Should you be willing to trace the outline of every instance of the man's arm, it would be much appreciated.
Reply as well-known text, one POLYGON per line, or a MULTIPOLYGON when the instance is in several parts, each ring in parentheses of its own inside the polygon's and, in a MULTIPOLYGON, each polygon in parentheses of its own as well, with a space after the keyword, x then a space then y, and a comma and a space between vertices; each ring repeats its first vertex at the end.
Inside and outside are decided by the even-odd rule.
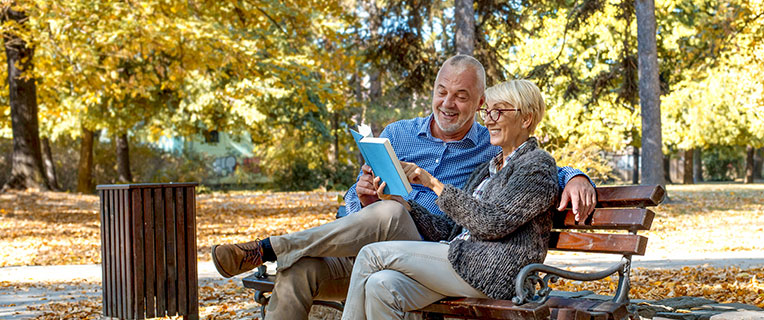
POLYGON ((557 210, 562 212, 570 201, 574 213, 576 221, 583 221, 588 218, 595 208, 596 202, 596 197, 595 184, 580 170, 569 167, 558 167, 558 182, 562 191, 561 200, 557 210))

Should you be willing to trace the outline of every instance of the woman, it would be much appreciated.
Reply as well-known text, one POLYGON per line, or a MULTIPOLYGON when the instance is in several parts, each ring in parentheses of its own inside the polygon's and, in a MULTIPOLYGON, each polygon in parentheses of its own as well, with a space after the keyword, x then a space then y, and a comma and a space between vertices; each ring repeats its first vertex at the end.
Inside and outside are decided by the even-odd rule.
POLYGON ((513 79, 485 90, 487 105, 479 111, 490 134, 490 143, 503 149, 494 159, 478 167, 468 180, 463 190, 442 183, 413 163, 404 163, 404 169, 410 181, 431 188, 438 196, 437 204, 447 216, 435 216, 415 202, 407 202, 400 198, 382 194, 385 184, 377 185, 380 196, 397 201, 407 208, 421 235, 428 241, 389 241, 367 245, 359 253, 354 264, 343 319, 403 319, 405 312, 419 309, 448 296, 503 299, 510 299, 515 291, 514 280, 520 269, 528 264, 543 262, 547 251, 551 225, 551 212, 558 193, 556 163, 548 153, 538 148, 537 140, 530 136, 544 115, 545 105, 539 90, 532 82, 513 79))

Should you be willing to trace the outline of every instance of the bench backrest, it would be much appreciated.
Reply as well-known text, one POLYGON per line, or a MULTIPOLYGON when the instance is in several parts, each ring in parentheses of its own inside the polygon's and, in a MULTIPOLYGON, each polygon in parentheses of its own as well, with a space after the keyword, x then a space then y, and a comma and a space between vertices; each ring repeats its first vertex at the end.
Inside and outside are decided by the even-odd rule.
POLYGON ((659 185, 654 186, 631 186, 597 187, 597 207, 591 216, 585 221, 576 223, 572 210, 557 212, 553 218, 553 230, 550 241, 550 250, 573 251, 630 255, 644 255, 648 238, 635 233, 640 230, 649 230, 655 213, 645 207, 658 205, 663 199, 666 191, 659 185), (622 230, 630 233, 597 233, 592 230, 622 230))

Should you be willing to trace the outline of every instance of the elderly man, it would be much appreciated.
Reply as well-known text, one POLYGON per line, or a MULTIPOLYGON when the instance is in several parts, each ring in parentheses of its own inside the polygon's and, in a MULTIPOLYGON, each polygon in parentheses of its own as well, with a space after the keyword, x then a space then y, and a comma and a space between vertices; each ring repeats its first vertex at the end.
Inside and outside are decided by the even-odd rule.
MULTIPOLYGON (((374 242, 392 240, 423 240, 407 211, 400 206, 393 206, 386 202, 379 202, 372 182, 373 176, 368 166, 364 166, 357 183, 344 196, 350 215, 324 225, 293 233, 244 243, 212 246, 212 260, 222 276, 229 277, 251 270, 266 261, 278 261, 278 273, 266 316, 269 319, 307 319, 313 300, 343 300, 346 295, 355 256, 364 245, 374 242)), ((387 126, 380 136, 389 138, 400 160, 415 163, 446 184, 462 187, 476 166, 496 156, 501 149, 491 145, 488 130, 474 120, 477 109, 484 104, 485 72, 480 62, 470 56, 458 55, 447 60, 438 73, 433 90, 432 114, 428 117, 399 121, 387 126)), ((589 180, 582 172, 569 168, 559 168, 558 179, 563 192, 560 208, 564 208, 569 198, 581 219, 590 213, 595 203, 595 191, 589 180)), ((414 190, 405 198, 415 201, 434 213, 442 213, 435 204, 436 194, 427 188, 413 184, 414 190)))

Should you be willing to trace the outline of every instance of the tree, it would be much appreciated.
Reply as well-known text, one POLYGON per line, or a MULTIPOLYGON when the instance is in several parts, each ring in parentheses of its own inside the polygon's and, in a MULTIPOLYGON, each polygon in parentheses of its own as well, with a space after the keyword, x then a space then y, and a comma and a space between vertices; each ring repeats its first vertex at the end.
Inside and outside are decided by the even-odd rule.
POLYGON ((473 0, 454 0, 455 6, 455 23, 456 27, 455 38, 454 37, 456 50, 460 54, 473 55, 475 39, 475 24, 473 0))
POLYGON ((83 125, 81 128, 82 133, 81 134, 80 155, 78 169, 77 192, 84 193, 93 193, 95 186, 92 173, 94 160, 93 154, 94 138, 94 133, 83 125))
POLYGON ((49 138, 46 137, 41 139, 42 153, 43 163, 45 172, 49 185, 51 189, 56 191, 60 191, 60 185, 56 173, 55 164, 52 155, 49 138))
POLYGON ((660 86, 658 75, 658 67, 656 37, 655 4, 653 0, 635 0, 635 10, 637 19, 639 63, 639 92, 642 120, 642 183, 665 185, 663 162, 663 147, 661 131, 660 86))
POLYGON ((764 162, 764 148, 760 148, 755 152, 754 169, 754 180, 757 179, 762 179, 762 169, 764 162))
POLYGON ((744 183, 750 184, 754 183, 754 154, 755 150, 756 149, 751 146, 746 147, 747 154, 746 159, 746 163, 744 179, 744 183))
POLYGON ((116 149, 118 173, 118 181, 121 183, 129 183, 133 181, 132 174, 130 169, 129 152, 129 142, 128 138, 127 133, 123 133, 116 136, 116 149))
POLYGON ((693 158, 694 154, 694 150, 683 150, 683 175, 682 184, 694 184, 694 177, 693 166, 694 162, 693 158))
POLYGON ((703 180, 703 175, 702 156, 702 152, 700 148, 696 148, 694 149, 693 160, 694 164, 693 165, 693 180, 696 182, 702 182, 703 180))
POLYGON ((33 62, 34 50, 23 37, 28 19, 26 14, 6 2, 2 7, 3 37, 5 47, 8 70, 9 96, 13 134, 13 151, 11 161, 12 165, 11 174, 4 188, 19 189, 33 188, 48 189, 47 177, 44 173, 39 135, 38 114, 35 79, 33 73, 33 62))

